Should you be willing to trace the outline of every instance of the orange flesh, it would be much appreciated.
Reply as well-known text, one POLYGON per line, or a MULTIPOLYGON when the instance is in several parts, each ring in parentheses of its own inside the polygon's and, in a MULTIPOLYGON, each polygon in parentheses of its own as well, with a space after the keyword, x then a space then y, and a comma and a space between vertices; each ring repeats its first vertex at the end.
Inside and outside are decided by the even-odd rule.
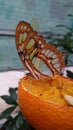
POLYGON ((44 78, 42 79, 44 80, 40 79, 36 81, 37 80, 31 77, 27 77, 27 76, 23 78, 22 81, 22 85, 24 88, 25 89, 30 93, 33 95, 37 96, 42 99, 50 102, 58 104, 58 105, 67 106, 69 105, 66 100, 65 100, 63 96, 65 94, 69 94, 67 95, 73 96, 73 80, 70 80, 70 79, 59 76, 55 76, 51 79, 48 79, 44 78))

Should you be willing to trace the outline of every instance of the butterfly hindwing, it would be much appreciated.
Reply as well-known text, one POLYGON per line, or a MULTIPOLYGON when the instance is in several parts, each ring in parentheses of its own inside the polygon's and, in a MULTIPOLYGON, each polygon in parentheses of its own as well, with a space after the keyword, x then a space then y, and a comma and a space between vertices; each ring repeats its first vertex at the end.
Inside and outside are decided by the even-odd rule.
POLYGON ((33 77, 37 79, 43 76, 48 76, 46 77, 53 76, 55 74, 59 74, 64 66, 64 62, 62 56, 63 58, 63 54, 60 54, 62 53, 58 51, 55 47, 51 45, 46 43, 46 42, 42 36, 38 35, 36 31, 33 31, 32 27, 27 22, 21 21, 18 25, 16 29, 16 45, 17 51, 23 64, 29 71, 33 77))

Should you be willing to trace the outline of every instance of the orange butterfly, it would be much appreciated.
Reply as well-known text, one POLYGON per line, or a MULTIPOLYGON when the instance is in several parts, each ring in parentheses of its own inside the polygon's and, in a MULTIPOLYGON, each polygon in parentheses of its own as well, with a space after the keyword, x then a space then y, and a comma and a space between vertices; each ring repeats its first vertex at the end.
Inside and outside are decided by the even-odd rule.
POLYGON ((48 78, 56 74, 60 74, 62 70, 64 67, 64 61, 62 57, 65 55, 63 54, 59 51, 53 46, 49 44, 48 45, 45 39, 44 41, 44 38, 40 35, 38 35, 36 31, 33 31, 32 27, 27 22, 21 21, 20 21, 16 29, 16 45, 17 51, 23 64, 31 74, 34 78, 38 79, 42 77, 43 76, 48 77, 48 78))

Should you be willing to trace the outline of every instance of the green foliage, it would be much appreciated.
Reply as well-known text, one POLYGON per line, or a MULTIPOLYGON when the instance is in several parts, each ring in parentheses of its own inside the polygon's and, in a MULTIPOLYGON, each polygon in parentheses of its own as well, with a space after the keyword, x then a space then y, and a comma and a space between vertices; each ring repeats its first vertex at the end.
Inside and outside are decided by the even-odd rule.
POLYGON ((6 109, 6 110, 1 113, 0 118, 0 119, 7 118, 8 118, 15 108, 15 106, 11 107, 10 107, 6 109))
POLYGON ((0 97, 8 104, 11 105, 16 105, 17 107, 17 96, 16 92, 17 88, 13 89, 14 88, 9 88, 9 94, 11 95, 5 95, 0 97))
POLYGON ((68 70, 67 71, 67 75, 68 77, 73 79, 73 72, 72 72, 68 70))
MULTIPOLYGON (((59 33, 61 29, 63 33, 57 34, 57 30, 55 34, 48 36, 47 40, 48 42, 49 43, 55 46, 60 50, 66 54, 65 59, 66 66, 68 66, 73 65, 73 27, 70 27, 66 25, 59 25, 55 26, 56 31, 58 28, 59 33)), ((73 18, 73 14, 70 14, 67 16, 73 18)))
POLYGON ((29 126, 28 122, 26 120, 22 115, 21 112, 18 112, 17 116, 14 117, 14 119, 11 115, 4 124, 6 130, 28 130, 29 126))
POLYGON ((30 126, 26 119, 25 120, 25 116, 24 118, 19 110, 16 115, 12 116, 14 115, 12 114, 14 111, 18 106, 17 95, 17 90, 19 89, 15 88, 9 88, 9 95, 6 95, 0 96, 0 98, 4 100, 9 106, 9 107, 0 114, 0 120, 5 119, 6 119, 5 124, 4 122, 3 126, 5 129, 6 130, 27 130, 31 127, 30 126))
POLYGON ((73 14, 68 14, 68 16, 73 17, 73 14))

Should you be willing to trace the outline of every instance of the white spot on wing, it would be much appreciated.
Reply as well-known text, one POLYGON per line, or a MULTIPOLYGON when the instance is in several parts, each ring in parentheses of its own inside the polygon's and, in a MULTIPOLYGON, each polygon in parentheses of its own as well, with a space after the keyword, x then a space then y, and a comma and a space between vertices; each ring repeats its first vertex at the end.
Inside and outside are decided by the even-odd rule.
POLYGON ((42 51, 42 53, 43 55, 46 51, 44 48, 42 51))
POLYGON ((38 43, 41 45, 42 43, 42 41, 40 39, 38 43))

